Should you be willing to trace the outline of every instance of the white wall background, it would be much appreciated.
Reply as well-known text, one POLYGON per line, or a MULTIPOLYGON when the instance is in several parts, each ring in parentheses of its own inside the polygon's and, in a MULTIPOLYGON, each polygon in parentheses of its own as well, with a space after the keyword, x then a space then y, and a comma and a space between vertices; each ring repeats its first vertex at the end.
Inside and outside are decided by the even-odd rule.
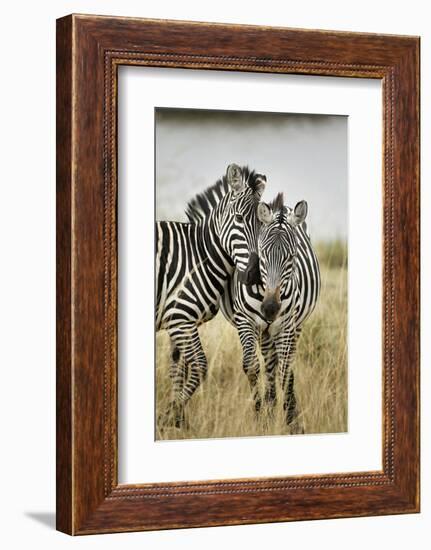
POLYGON ((149 0, 145 3, 134 0, 62 0, 40 3, 16 1, 4 3, 2 11, 2 84, 0 89, 1 177, 0 224, 1 263, 0 282, 1 362, 2 382, 0 386, 1 449, 0 462, 1 480, 0 515, 2 528, 1 541, 4 548, 34 547, 49 550, 69 547, 90 548, 200 548, 236 547, 260 548, 272 544, 282 547, 349 549, 384 546, 393 549, 428 548, 431 516, 430 431, 431 398, 430 381, 431 340, 424 337, 422 349, 422 415, 423 437, 422 514, 414 515, 176 531, 95 536, 73 539, 54 531, 55 366, 55 292, 55 18, 71 12, 214 21, 329 29, 422 35, 422 240, 423 244, 422 279, 422 325, 424 335, 431 331, 431 238, 431 226, 427 213, 431 206, 430 166, 425 152, 431 151, 431 123, 429 101, 431 94, 431 31, 426 1, 412 0, 408 3, 394 0, 349 2, 341 0, 286 2, 267 0, 263 3, 223 0, 205 3, 197 0, 149 0))

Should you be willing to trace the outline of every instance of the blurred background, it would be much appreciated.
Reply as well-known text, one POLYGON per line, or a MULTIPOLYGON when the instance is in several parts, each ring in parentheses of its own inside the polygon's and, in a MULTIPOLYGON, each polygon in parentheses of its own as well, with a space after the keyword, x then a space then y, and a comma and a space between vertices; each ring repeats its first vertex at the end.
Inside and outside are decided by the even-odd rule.
MULTIPOLYGON (((267 176, 267 186, 262 200, 270 202, 281 190, 289 207, 303 199, 308 202, 307 226, 320 263, 322 284, 321 293, 316 309, 304 324, 294 361, 296 391, 305 433, 334 433, 347 431, 347 256, 348 124, 346 116, 328 115, 195 110, 158 108, 155 113, 156 159, 156 220, 187 221, 184 212, 187 201, 223 176, 229 163, 244 164, 267 176)), ((156 422, 156 439, 178 439, 289 434, 280 402, 276 412, 269 421, 263 414, 258 420, 254 412, 247 380, 242 370, 242 351, 236 330, 220 314, 200 328, 200 335, 209 365, 207 380, 193 397, 187 407, 190 422, 180 430, 156 422)), ((169 376, 170 346, 166 332, 161 330, 156 337, 156 418, 161 419, 171 399, 171 389, 169 376)), ((260 376, 260 392, 265 390, 260 376)))
POLYGON ((286 203, 292 206, 301 199, 307 200, 309 207, 308 227, 314 241, 347 240, 347 116, 329 115, 196 110, 158 108, 156 114, 156 219, 185 221, 184 210, 186 201, 224 175, 227 165, 234 162, 240 165, 246 165, 267 176, 268 183, 263 199, 268 202, 280 191, 284 191, 286 203))

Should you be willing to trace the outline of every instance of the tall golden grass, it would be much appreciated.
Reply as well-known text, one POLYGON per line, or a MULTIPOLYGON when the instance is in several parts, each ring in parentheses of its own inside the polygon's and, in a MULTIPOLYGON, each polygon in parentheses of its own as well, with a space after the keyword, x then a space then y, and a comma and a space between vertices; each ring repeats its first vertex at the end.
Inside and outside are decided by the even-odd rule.
MULTIPOLYGON (((295 377, 295 387, 304 433, 334 433, 347 431, 347 249, 343 242, 337 241, 332 243, 319 243, 316 248, 321 268, 322 286, 320 298, 315 310, 303 326, 293 366, 295 377)), ((182 428, 169 427, 158 421, 156 428, 156 439, 183 439, 281 435, 290 433, 289 427, 285 424, 280 388, 276 407, 271 415, 264 409, 256 416, 247 379, 242 369, 242 351, 237 332, 220 314, 199 329, 203 345, 208 361, 208 377, 188 403, 186 410, 186 423, 182 428)), ((169 373, 170 347, 167 335, 164 330, 156 335, 156 418, 162 419, 172 397, 169 373)), ((264 369, 261 357, 260 392, 264 393, 264 369)))

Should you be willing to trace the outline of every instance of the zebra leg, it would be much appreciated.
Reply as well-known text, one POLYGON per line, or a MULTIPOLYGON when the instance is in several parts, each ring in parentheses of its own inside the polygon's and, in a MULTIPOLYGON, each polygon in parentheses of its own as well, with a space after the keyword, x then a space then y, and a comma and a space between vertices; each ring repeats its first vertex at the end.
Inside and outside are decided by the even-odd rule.
POLYGON ((283 392, 283 407, 285 414, 285 418, 286 422, 291 428, 292 433, 303 433, 302 423, 298 419, 298 408, 294 384, 294 373, 292 369, 292 363, 296 351, 297 333, 293 330, 288 330, 280 333, 276 340, 277 353, 279 360, 279 368, 280 380, 283 392))
POLYGON ((274 407, 276 400, 276 368, 278 360, 276 349, 274 342, 268 331, 263 331, 262 335, 261 348, 265 363, 265 395, 264 399, 266 404, 272 408, 274 407))
POLYGON ((176 405, 176 397, 181 391, 188 376, 188 367, 185 363, 184 359, 179 350, 171 340, 171 358, 169 374, 171 379, 172 397, 169 405, 165 414, 164 422, 168 425, 173 425, 177 427, 181 427, 185 420, 184 417, 184 410, 176 405))
POLYGON ((248 378, 254 403, 255 411, 259 413, 261 406, 261 400, 257 385, 259 373, 259 361, 256 353, 257 337, 257 332, 255 326, 247 319, 243 316, 239 316, 237 315, 235 319, 243 351, 243 369, 248 378))
POLYGON ((184 323, 169 331, 172 340, 178 353, 172 359, 179 359, 176 362, 176 371, 174 368, 173 398, 170 407, 174 415, 176 427, 180 427, 184 424, 185 418, 184 411, 187 403, 205 378, 207 373, 207 361, 202 346, 196 325, 192 323, 184 323))
POLYGON ((172 343, 172 348, 170 370, 170 376, 172 384, 172 400, 174 400, 176 395, 177 395, 181 392, 188 377, 188 367, 184 360, 184 358, 181 354, 179 349, 172 343))

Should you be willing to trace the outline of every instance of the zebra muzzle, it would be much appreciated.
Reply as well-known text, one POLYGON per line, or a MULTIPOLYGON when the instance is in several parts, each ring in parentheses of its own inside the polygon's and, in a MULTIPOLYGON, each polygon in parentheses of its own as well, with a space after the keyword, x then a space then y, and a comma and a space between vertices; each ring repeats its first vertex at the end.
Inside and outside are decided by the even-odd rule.
POLYGON ((273 290, 268 288, 265 292, 264 299, 261 306, 261 311, 265 319, 269 322, 273 322, 277 317, 280 311, 281 307, 280 290, 279 286, 273 290))
POLYGON ((259 258, 257 253, 251 252, 249 257, 249 261, 246 270, 238 272, 238 278, 239 282, 248 286, 249 286, 261 283, 261 279, 259 265, 259 258))

